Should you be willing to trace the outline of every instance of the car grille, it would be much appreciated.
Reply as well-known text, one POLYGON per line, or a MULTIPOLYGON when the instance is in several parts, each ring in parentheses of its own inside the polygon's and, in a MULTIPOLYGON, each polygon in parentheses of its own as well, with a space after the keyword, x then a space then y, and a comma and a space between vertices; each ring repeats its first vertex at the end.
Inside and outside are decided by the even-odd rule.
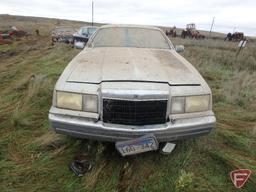
POLYGON ((167 100, 144 101, 131 101, 125 100, 107 99, 103 99, 103 122, 116 124, 135 125, 144 125, 157 124, 161 124, 166 122, 166 116, 167 100))

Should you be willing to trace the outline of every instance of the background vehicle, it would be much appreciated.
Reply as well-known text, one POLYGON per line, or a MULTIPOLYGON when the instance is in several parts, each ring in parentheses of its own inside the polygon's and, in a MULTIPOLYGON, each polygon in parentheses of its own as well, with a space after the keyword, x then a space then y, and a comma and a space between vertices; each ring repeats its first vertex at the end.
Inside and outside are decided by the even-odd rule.
POLYGON ((77 48, 80 48, 81 42, 83 46, 86 44, 90 37, 98 28, 99 27, 91 26, 84 26, 86 27, 81 27, 78 32, 73 35, 74 42, 74 46, 77 48), (80 43, 80 44, 78 43, 79 41, 80 43))
POLYGON ((74 28, 70 26, 61 26, 57 27, 53 30, 51 35, 52 39, 52 43, 58 42, 73 43, 73 34, 76 32, 74 28))

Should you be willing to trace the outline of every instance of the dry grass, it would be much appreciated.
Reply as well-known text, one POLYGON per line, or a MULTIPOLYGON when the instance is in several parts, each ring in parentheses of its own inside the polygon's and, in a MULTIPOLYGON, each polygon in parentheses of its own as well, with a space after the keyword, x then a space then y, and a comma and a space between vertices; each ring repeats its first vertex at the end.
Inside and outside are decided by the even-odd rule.
MULTIPOLYGON (((236 191, 229 178, 229 172, 236 168, 249 168, 256 171, 256 106, 255 101, 256 73, 255 69, 256 47, 251 43, 236 57, 236 43, 219 40, 206 40, 202 41, 174 39, 175 44, 184 44, 186 48, 184 55, 203 75, 212 89, 214 100, 214 109, 218 122, 216 129, 209 135, 201 138, 180 142, 174 152, 168 156, 163 156, 156 152, 148 153, 133 157, 121 158, 115 150, 113 144, 109 144, 77 140, 69 137, 57 135, 50 131, 48 123, 47 116, 51 103, 53 87, 58 77, 68 63, 79 51, 67 45, 59 45, 51 46, 48 32, 58 22, 64 24, 71 21, 60 21, 47 19, 21 18, 11 17, 4 22, 0 22, 0 28, 4 26, 22 23, 25 28, 30 27, 32 32, 39 26, 44 27, 45 33, 39 37, 32 35, 15 42, 11 45, 4 45, 0 47, 0 96, 0 181, 1 191, 176 191, 180 190, 180 185, 184 184, 191 191, 236 191), (74 155, 81 152, 88 153, 95 164, 94 168, 81 179, 77 178, 69 171, 67 166, 72 160, 74 155)), ((254 191, 256 187, 256 178, 254 173, 241 191, 254 191)))

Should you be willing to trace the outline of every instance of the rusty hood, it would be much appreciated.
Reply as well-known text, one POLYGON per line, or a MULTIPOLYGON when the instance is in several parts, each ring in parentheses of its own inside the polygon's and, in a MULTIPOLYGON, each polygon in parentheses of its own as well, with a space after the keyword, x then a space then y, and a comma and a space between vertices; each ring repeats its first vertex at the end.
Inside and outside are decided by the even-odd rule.
POLYGON ((194 84, 198 85, 202 83, 203 79, 194 67, 187 61, 173 50, 150 49, 136 48, 111 48, 86 48, 77 56, 73 59, 69 68, 70 72, 66 80, 68 82, 91 83, 100 84, 101 82, 124 81, 154 82, 163 83, 167 83, 171 85, 187 85, 194 84))

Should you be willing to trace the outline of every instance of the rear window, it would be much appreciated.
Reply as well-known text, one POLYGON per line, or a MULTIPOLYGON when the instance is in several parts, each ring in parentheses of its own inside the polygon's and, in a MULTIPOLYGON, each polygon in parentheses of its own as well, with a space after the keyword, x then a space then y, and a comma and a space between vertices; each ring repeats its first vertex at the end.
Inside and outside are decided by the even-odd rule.
POLYGON ((127 47, 148 48, 170 49, 168 42, 160 31, 155 29, 150 29, 126 27, 115 27, 111 28, 105 28, 98 30, 98 31, 93 40, 93 46, 96 47, 127 47))

